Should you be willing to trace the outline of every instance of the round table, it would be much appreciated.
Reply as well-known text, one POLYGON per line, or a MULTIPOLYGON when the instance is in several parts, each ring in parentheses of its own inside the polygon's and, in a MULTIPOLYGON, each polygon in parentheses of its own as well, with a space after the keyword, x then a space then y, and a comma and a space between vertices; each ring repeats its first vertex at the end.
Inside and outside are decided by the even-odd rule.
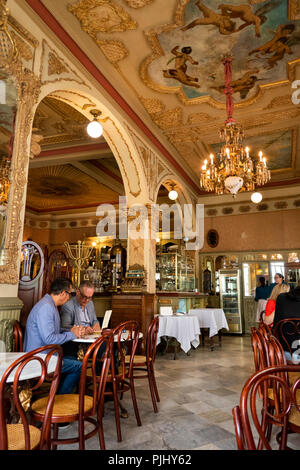
MULTIPOLYGON (((2 352, 0 355, 0 380, 4 373, 9 366, 16 360, 28 353, 22 352, 2 352)), ((27 380, 41 376, 41 365, 39 361, 30 361, 23 369, 20 375, 20 380, 27 380)), ((57 362, 57 357, 52 355, 49 362, 48 367, 48 372, 49 374, 55 371, 56 366, 57 362)), ((8 383, 12 383, 14 379, 15 370, 13 370, 7 380, 8 383)), ((47 355, 43 353, 44 354, 38 354, 36 355, 44 359, 47 355)))

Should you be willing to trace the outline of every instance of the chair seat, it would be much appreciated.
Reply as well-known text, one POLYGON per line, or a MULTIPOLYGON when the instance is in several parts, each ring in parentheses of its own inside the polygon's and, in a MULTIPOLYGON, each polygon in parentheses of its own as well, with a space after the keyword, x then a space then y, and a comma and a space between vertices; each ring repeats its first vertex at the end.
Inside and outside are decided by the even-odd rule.
MULTIPOLYGON (((65 395, 56 395, 55 397, 53 411, 51 416, 59 418, 61 417, 73 415, 74 416, 78 416, 79 410, 79 394, 67 394, 65 395)), ((32 404, 32 411, 37 414, 44 415, 47 403, 47 397, 38 400, 32 404)), ((93 398, 85 394, 84 405, 84 414, 88 413, 93 407, 93 398)))
MULTIPOLYGON (((7 424, 8 446, 8 450, 25 450, 25 440, 24 429, 23 424, 7 424)), ((29 425, 30 439, 30 450, 35 448, 40 444, 41 433, 40 429, 36 428, 35 426, 29 425)))
MULTIPOLYGON (((135 354, 133 363, 134 365, 147 363, 147 359, 146 356, 140 355, 136 355, 135 354)), ((125 357, 125 363, 128 364, 130 363, 130 357, 131 356, 127 355, 125 357)), ((151 358, 148 359, 151 360, 151 358)))

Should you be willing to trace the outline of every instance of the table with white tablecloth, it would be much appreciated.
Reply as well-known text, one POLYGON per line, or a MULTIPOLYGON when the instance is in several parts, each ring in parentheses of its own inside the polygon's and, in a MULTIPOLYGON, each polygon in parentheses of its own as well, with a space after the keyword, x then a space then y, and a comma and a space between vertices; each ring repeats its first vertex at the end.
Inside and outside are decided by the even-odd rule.
MULTIPOLYGON (((204 309, 190 309, 188 314, 197 317, 200 329, 205 328, 209 328, 209 334, 211 349, 213 349, 213 337, 218 334, 219 334, 219 345, 221 345, 221 336, 219 333, 219 331, 224 328, 229 330, 228 324, 223 309, 219 308, 206 308, 204 309)), ((203 343, 204 345, 204 335, 202 335, 203 343)))
POLYGON ((190 350, 192 346, 196 348, 200 343, 199 339, 200 331, 199 324, 198 320, 196 316, 188 315, 170 315, 166 316, 160 315, 159 318, 159 327, 157 341, 158 345, 161 341, 161 337, 172 337, 176 339, 180 345, 181 349, 186 353, 190 350))

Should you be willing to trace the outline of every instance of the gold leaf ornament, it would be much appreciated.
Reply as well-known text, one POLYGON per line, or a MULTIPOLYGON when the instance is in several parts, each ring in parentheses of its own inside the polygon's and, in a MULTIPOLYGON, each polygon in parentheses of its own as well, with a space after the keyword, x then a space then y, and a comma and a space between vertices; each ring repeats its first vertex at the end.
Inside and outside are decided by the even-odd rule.
POLYGON ((137 24, 124 9, 110 0, 81 0, 74 4, 68 5, 68 10, 77 17, 80 22, 82 30, 88 33, 93 39, 97 39, 98 33, 102 33, 123 32, 127 30, 137 29, 137 24))
POLYGON ((113 64, 115 64, 125 58, 129 55, 129 51, 121 41, 120 41, 98 40, 96 41, 99 47, 107 59, 113 64))

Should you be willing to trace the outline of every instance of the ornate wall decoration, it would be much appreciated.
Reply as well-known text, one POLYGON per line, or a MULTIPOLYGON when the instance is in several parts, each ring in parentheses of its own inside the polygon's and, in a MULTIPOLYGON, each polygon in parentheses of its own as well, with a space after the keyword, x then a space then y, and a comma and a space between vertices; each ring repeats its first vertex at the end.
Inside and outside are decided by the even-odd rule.
POLYGON ((72 81, 86 86, 89 88, 84 81, 56 51, 49 45, 44 38, 42 41, 42 52, 40 64, 40 79, 43 84, 52 83, 64 80, 72 81))
POLYGON ((214 248, 218 245, 219 241, 219 235, 217 231, 213 229, 212 229, 207 232, 207 237, 206 237, 208 245, 213 248, 214 248))
POLYGON ((98 33, 103 33, 122 32, 129 30, 136 29, 137 24, 124 9, 110 0, 81 0, 76 3, 68 5, 68 10, 80 21, 81 29, 96 41, 98 38, 98 33))
POLYGON ((39 41, 22 25, 14 18, 9 15, 8 18, 8 23, 7 27, 18 49, 20 57, 24 65, 32 71, 34 67, 34 62, 36 49, 39 45, 39 41))

